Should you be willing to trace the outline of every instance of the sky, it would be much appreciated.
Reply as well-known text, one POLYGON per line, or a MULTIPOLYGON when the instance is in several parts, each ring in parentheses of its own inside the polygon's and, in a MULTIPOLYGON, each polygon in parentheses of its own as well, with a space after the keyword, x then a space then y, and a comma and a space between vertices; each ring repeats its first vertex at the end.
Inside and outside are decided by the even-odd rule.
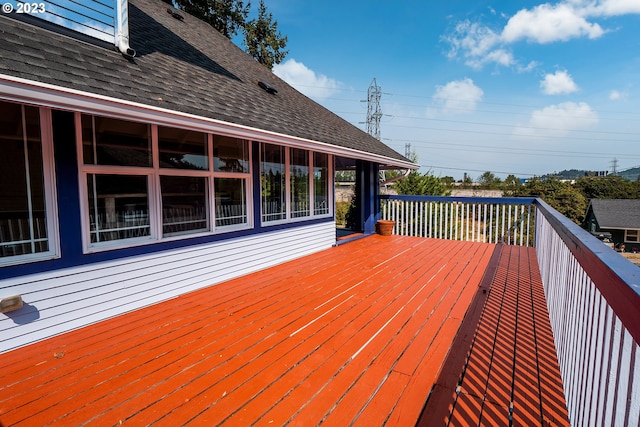
POLYGON ((381 92, 380 134, 382 141, 402 154, 408 149, 416 154, 422 171, 462 179, 465 173, 474 180, 487 170, 502 178, 510 174, 523 178, 572 169, 604 171, 622 170, 640 165, 640 0, 562 0, 553 2, 496 0, 264 0, 282 35, 287 36, 287 58, 272 71, 304 94, 356 126, 366 131, 368 88, 375 81, 381 92))

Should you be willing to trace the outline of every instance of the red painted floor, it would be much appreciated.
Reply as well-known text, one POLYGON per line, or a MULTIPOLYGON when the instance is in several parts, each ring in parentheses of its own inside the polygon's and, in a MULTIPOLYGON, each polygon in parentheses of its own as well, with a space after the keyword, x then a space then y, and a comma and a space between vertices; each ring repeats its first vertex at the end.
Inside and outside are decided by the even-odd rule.
MULTIPOLYGON (((418 421, 429 395, 440 374, 467 311, 474 300, 494 252, 495 245, 395 236, 372 236, 173 299, 0 355, 0 424, 4 426, 63 425, 287 425, 413 425, 418 421)), ((519 322, 515 334, 502 332, 513 327, 513 319, 528 310, 518 308, 532 299, 531 312, 543 319, 547 311, 540 311, 538 290, 511 289, 511 263, 537 271, 534 252, 525 250, 500 262, 492 281, 505 289, 491 292, 487 302, 501 296, 501 314, 494 313, 493 304, 487 304, 481 319, 510 319, 491 332, 490 321, 479 323, 478 338, 473 341, 467 365, 487 363, 483 350, 493 338, 494 347, 511 347, 517 362, 513 373, 494 356, 489 370, 479 369, 474 375, 485 375, 485 389, 484 408, 501 405, 507 388, 504 371, 516 385, 522 381, 526 388, 508 392, 529 401, 528 381, 536 377, 541 390, 554 386, 554 393, 541 393, 551 401, 563 393, 558 373, 534 362, 542 356, 556 359, 550 331, 536 322, 533 329, 519 322), (538 343, 535 357, 528 343, 520 350, 521 333, 538 343)), ((442 407, 465 409, 463 399, 470 395, 468 407, 480 404, 472 392, 472 383, 462 383, 465 391, 442 407)), ((503 413, 491 419, 486 408, 476 420, 506 420, 503 413)), ((450 352, 469 352, 469 346, 450 352)), ((553 404, 542 407, 543 411, 554 410, 553 404)), ((436 422, 452 419, 450 413, 436 422)))

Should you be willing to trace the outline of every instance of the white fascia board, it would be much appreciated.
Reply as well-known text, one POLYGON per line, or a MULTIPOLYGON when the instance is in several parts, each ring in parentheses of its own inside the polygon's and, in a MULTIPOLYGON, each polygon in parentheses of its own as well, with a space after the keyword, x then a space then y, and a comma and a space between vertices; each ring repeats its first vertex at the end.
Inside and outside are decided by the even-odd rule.
POLYGON ((401 169, 417 169, 420 165, 384 156, 322 142, 297 137, 204 117, 82 91, 0 74, 0 99, 65 110, 145 122, 155 124, 191 129, 250 140, 312 150, 339 156, 374 162, 401 169))

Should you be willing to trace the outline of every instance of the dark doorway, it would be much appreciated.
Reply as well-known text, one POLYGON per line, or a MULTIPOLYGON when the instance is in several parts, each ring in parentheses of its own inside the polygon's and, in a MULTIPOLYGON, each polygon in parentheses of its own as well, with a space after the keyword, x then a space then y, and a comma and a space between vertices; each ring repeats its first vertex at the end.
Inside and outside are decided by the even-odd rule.
POLYGON ((336 223, 336 236, 338 241, 354 237, 373 233, 376 216, 379 211, 378 188, 378 165, 370 162, 341 157, 336 157, 335 165, 336 223))

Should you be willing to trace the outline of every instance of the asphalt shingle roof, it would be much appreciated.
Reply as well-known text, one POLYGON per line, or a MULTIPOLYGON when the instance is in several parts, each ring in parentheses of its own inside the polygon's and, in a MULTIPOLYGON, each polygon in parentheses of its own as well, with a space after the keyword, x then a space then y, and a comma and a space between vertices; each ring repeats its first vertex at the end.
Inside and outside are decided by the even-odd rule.
POLYGON ((592 199, 590 205, 598 222, 599 228, 630 229, 640 229, 640 199, 592 199))
POLYGON ((137 53, 135 58, 128 60, 113 47, 104 47, 85 42, 4 16, 0 16, 0 31, 3 42, 0 46, 0 73, 35 81, 172 110, 375 154, 402 162, 409 162, 406 158, 392 149, 295 90, 253 59, 207 24, 181 11, 184 20, 175 19, 167 10, 168 5, 157 0, 130 0, 129 7, 130 45, 137 53), (277 95, 269 94, 257 85, 260 80, 277 88, 277 95))

